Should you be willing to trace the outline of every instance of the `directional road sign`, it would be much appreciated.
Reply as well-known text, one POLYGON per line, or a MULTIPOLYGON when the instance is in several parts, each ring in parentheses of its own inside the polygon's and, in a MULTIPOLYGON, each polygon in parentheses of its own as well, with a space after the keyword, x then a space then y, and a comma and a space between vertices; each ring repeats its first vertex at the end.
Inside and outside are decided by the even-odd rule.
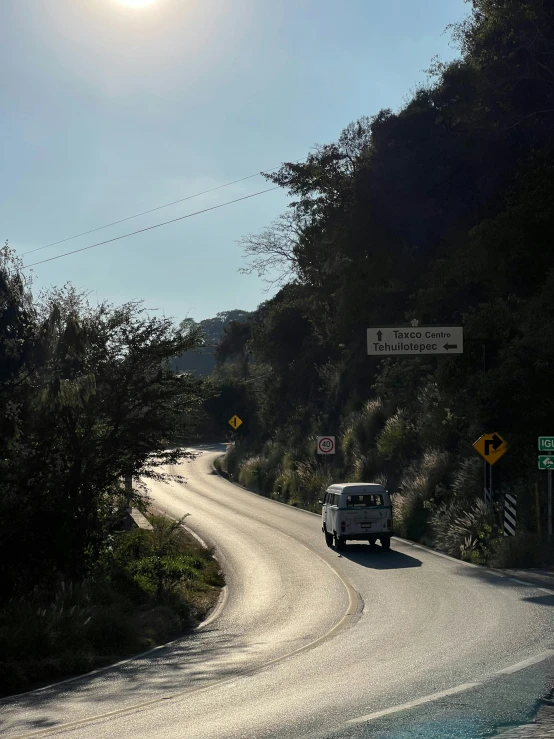
POLYGON ((367 328, 367 355, 380 356, 458 354, 463 353, 463 327, 459 326, 391 326, 367 328))
POLYGON ((545 470, 550 470, 554 469, 554 456, 546 455, 538 455, 538 469, 545 470))
POLYGON ((538 439, 538 447, 539 451, 554 451, 554 436, 539 436, 538 439))
POLYGON ((483 434, 473 445, 474 449, 491 465, 495 464, 506 452, 508 448, 507 444, 503 438, 497 433, 483 434))
POLYGON ((244 422, 236 415, 235 415, 227 422, 235 429, 236 429, 244 422))
POLYGON ((325 455, 335 454, 335 436, 321 436, 317 438, 317 453, 325 455))

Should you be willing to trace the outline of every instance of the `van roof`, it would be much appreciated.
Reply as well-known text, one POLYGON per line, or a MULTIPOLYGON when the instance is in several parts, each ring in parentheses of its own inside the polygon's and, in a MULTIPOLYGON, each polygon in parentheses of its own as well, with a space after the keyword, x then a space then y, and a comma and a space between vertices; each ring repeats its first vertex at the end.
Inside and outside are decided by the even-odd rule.
POLYGON ((367 488, 378 488, 383 490, 385 489, 384 485, 375 483, 356 482, 352 483, 333 484, 328 489, 341 490, 351 488, 358 488, 362 487, 367 488))

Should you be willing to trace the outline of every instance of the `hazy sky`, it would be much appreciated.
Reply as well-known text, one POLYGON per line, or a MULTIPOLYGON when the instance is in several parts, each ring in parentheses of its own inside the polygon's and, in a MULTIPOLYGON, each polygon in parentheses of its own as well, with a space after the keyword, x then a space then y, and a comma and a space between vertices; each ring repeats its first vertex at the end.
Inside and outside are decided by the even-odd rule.
MULTIPOLYGON (((415 84, 425 79, 424 71, 435 54, 446 60, 456 55, 444 27, 462 18, 470 8, 461 0, 154 0, 146 8, 127 7, 122 0, 0 0, 1 99, 0 142, 2 177, 0 188, 0 235, 21 253, 189 195, 305 156, 314 144, 332 142, 349 122, 387 107, 397 109, 415 84)), ((251 310, 268 297, 257 277, 237 274, 243 262, 237 240, 245 234, 260 231, 287 207, 284 192, 277 191, 34 268, 35 287, 70 282, 114 303, 144 298, 147 306, 180 319, 189 316, 199 320, 233 308, 251 310)), ((242 183, 24 257, 27 264, 270 187, 261 176, 242 183)))

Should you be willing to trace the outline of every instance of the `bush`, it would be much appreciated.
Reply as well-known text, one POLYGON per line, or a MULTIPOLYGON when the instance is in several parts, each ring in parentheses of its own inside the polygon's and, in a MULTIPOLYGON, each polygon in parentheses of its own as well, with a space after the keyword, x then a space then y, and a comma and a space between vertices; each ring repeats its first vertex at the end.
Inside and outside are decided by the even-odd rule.
POLYGON ((451 487, 451 491, 455 499, 460 500, 471 501, 481 494, 483 489, 483 462, 476 454, 461 461, 458 469, 454 475, 451 487))
POLYGON ((425 537, 429 516, 429 512, 424 506, 424 502, 420 497, 410 494, 397 493, 392 495, 392 501, 395 532, 404 538, 414 541, 422 542, 426 544, 431 543, 425 537))
POLYGON ((439 446, 446 449, 454 449, 459 438, 460 419, 456 417, 448 406, 443 393, 435 381, 426 381, 417 394, 417 432, 422 445, 426 447, 434 447, 439 446))
POLYGON ((292 499, 298 499, 298 480, 296 472, 294 469, 289 469, 285 467, 275 480, 273 488, 274 492, 274 497, 282 502, 288 503, 292 499))
POLYGON ((243 451, 240 445, 234 444, 229 446, 223 460, 223 466, 229 474, 232 479, 238 477, 243 451))
POLYGON ((513 537, 507 537, 501 536, 494 542, 492 554, 490 561, 491 566, 498 568, 539 568, 543 566, 545 559, 546 547, 539 539, 538 535, 523 531, 517 534, 513 537))
POLYGON ((354 460, 352 482, 375 482, 378 475, 379 466, 377 456, 373 450, 370 450, 364 454, 362 454, 354 460))
POLYGON ((297 504, 314 511, 318 506, 317 501, 332 482, 333 477, 332 472, 324 467, 317 460, 310 460, 305 462, 297 462, 296 468, 298 479, 298 495, 296 499, 291 499, 291 505, 297 504))
POLYGON ((380 399, 366 401, 361 410, 349 413, 343 422, 340 436, 339 449, 343 457, 346 468, 353 470, 354 478, 361 481, 364 477, 367 462, 370 476, 374 473, 374 457, 372 456, 370 462, 370 452, 377 436, 382 430, 385 423, 385 412, 380 399))
POLYGON ((271 479, 268 473, 268 461, 261 456, 254 456, 245 460, 240 467, 238 478, 240 484, 256 492, 261 493, 271 492, 271 479))
POLYGON ((408 420, 405 411, 400 409, 386 421, 384 428, 377 437, 376 442, 377 449, 384 459, 389 461, 393 460, 397 463, 414 458, 417 452, 417 439, 412 425, 408 420))
POLYGON ((444 494, 450 479, 452 463, 448 453, 437 450, 427 450, 420 461, 411 465, 403 477, 401 485, 402 492, 406 495, 426 501, 433 499, 444 494))
POLYGON ((360 442, 357 436, 356 421, 355 416, 349 416, 341 431, 341 438, 339 447, 344 459, 344 461, 347 466, 351 464, 353 459, 359 456, 361 452, 361 447, 360 442))
POLYGON ((98 667, 133 653, 142 651, 165 641, 202 618, 217 600, 218 590, 224 583, 222 574, 211 550, 206 550, 177 523, 161 516, 152 516, 153 531, 139 529, 115 536, 112 551, 106 551, 102 563, 90 578, 79 583, 60 581, 52 594, 38 588, 29 596, 11 600, 0 612, 0 693, 5 694, 21 691, 42 682, 65 677, 98 667))
POLYGON ((498 537, 498 529, 496 519, 497 510, 493 507, 488 506, 480 499, 476 498, 469 504, 461 500, 441 504, 434 512, 430 520, 430 525, 435 537, 435 543, 438 549, 450 555, 478 564, 488 564, 494 540, 498 537))
POLYGON ((366 401, 359 415, 358 422, 358 435, 363 446, 366 447, 372 445, 383 428, 386 422, 386 415, 384 407, 380 398, 366 401))
POLYGON ((447 453, 436 450, 428 450, 419 461, 411 464, 403 476, 401 483, 401 494, 393 496, 393 510, 395 518, 395 528, 406 538, 416 541, 420 541, 429 545, 432 541, 428 534, 428 523, 430 515, 430 510, 436 497, 444 495, 450 474, 451 466, 451 459, 447 453))

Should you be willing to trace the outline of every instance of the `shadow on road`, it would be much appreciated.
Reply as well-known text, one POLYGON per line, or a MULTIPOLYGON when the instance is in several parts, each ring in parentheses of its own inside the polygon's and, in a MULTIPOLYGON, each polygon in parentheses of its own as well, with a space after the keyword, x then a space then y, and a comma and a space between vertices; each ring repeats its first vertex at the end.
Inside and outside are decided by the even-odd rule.
POLYGON ((524 598, 525 601, 541 605, 554 606, 554 592, 552 595, 548 595, 528 597, 524 598))
POLYGON ((115 665, 94 674, 85 675, 69 682, 50 686, 28 694, 3 697, 0 701, 0 736, 10 732, 43 729, 53 727, 65 721, 75 720, 142 702, 165 697, 239 675, 245 670, 256 666, 256 658, 249 664, 244 658, 244 650, 254 645, 244 643, 240 636, 230 633, 222 633, 213 625, 198 633, 192 632, 173 643, 119 665, 115 665))
POLYGON ((347 544, 340 552, 343 557, 363 566, 369 568, 383 570, 419 567, 423 564, 420 560, 398 551, 393 550, 385 551, 379 546, 372 547, 366 544, 347 544))
POLYGON ((525 582, 523 573, 520 578, 512 579, 508 572, 504 577, 485 568, 473 567, 466 567, 461 565, 457 569, 457 574, 486 582, 491 585, 505 589, 518 590, 526 590, 530 593, 521 600, 541 605, 554 606, 554 590, 552 594, 538 595, 530 595, 535 591, 546 586, 541 582, 533 582, 531 573, 529 582, 525 582))

